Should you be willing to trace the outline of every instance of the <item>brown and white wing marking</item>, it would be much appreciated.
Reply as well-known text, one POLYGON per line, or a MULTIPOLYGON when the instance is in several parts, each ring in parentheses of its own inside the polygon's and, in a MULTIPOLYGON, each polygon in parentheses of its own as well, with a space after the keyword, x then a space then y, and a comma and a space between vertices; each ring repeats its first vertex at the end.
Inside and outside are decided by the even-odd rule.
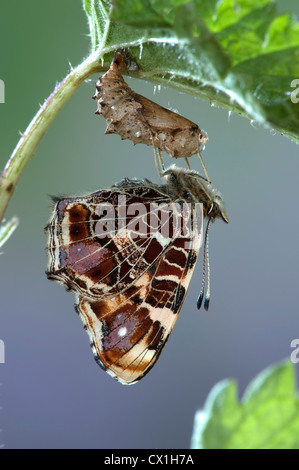
POLYGON ((201 243, 201 233, 191 239, 191 247, 186 248, 186 239, 178 238, 174 240, 152 266, 149 270, 143 273, 135 284, 121 293, 114 296, 110 296, 99 301, 93 301, 79 296, 76 308, 89 336, 91 347, 96 360, 105 371, 120 382, 127 385, 137 382, 152 368, 159 356, 176 322, 192 277, 201 243))
MULTIPOLYGON (((68 198, 58 201, 54 209, 52 218, 46 228, 48 232, 48 253, 49 257, 47 273, 49 279, 57 281, 70 290, 74 290, 77 294, 96 299, 100 299, 106 295, 118 293, 132 285, 136 280, 161 254, 166 244, 171 239, 163 238, 164 244, 157 243, 156 239, 150 236, 151 225, 156 219, 151 208, 152 201, 161 202, 169 202, 168 198, 160 192, 151 188, 142 186, 123 189, 115 189, 100 191, 89 196, 78 198, 68 198)), ((161 220, 156 229, 161 230, 161 220)))

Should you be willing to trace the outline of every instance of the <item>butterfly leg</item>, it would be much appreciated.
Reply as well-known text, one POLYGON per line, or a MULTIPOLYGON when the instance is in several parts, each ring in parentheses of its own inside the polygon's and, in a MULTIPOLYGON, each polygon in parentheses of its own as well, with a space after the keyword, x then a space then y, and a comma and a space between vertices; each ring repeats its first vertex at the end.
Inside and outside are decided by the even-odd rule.
POLYGON ((159 157, 158 156, 156 147, 153 144, 154 157, 155 161, 155 165, 158 173, 161 178, 162 176, 162 174, 160 166, 161 165, 161 161, 159 157))
POLYGON ((191 170, 191 168, 189 162, 188 157, 185 157, 185 160, 187 164, 189 170, 191 170))
POLYGON ((161 168, 164 173, 165 169, 163 158, 161 152, 160 148, 159 150, 158 148, 159 159, 161 168))
POLYGON ((198 150, 197 154, 203 168, 205 174, 206 180, 209 183, 207 184, 211 184, 211 181, 206 167, 202 157, 201 154, 199 147, 198 150))
POLYGON ((161 153, 161 151, 158 147, 158 152, 157 154, 157 149, 154 143, 154 139, 153 135, 151 136, 154 154, 155 165, 158 173, 161 178, 165 170, 163 159, 161 153))

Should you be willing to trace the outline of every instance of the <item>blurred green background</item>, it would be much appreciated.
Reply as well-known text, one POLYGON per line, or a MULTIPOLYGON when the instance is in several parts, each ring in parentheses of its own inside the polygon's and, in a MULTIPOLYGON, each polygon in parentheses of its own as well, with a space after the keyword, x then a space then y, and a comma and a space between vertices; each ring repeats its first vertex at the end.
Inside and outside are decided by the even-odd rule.
MULTIPOLYGON (((226 202, 231 224, 215 223, 210 233, 210 249, 212 298, 209 312, 197 311, 196 302, 201 283, 202 261, 200 257, 178 322, 158 363, 146 378, 132 387, 123 387, 100 370, 93 359, 87 336, 73 308, 74 298, 61 287, 48 281, 44 273, 47 261, 45 252, 46 238, 43 231, 50 214, 50 195, 80 195, 107 187, 127 176, 157 180, 152 149, 141 145, 134 147, 116 135, 105 135, 105 120, 95 115, 96 105, 93 100, 95 76, 81 87, 59 115, 42 141, 21 178, 6 215, 7 219, 16 214, 20 219, 20 226, 2 250, 0 276, 0 338, 5 342, 6 364, 0 364, 1 404, 0 418, 1 440, 7 448, 189 448, 194 415, 215 383, 226 377, 237 378, 241 393, 247 383, 263 368, 290 355, 290 342, 299 336, 298 313, 298 243, 299 223, 297 214, 299 162, 298 147, 284 137, 197 99, 169 89, 158 90, 151 84, 128 78, 129 86, 166 107, 170 106, 197 123, 208 133, 210 140, 203 155, 214 185, 221 191, 226 202)), ((0 77, 5 83, 5 104, 0 104, 1 168, 5 165, 19 138, 19 131, 24 131, 38 109, 59 81, 88 54, 89 44, 87 23, 79 0, 23 1, 0 0, 0 77)), ((299 15, 298 1, 282 1, 278 2, 280 12, 288 9, 299 15)), ((200 163, 193 157, 190 165, 200 171, 200 163)), ((166 155, 165 164, 174 163, 166 155)))

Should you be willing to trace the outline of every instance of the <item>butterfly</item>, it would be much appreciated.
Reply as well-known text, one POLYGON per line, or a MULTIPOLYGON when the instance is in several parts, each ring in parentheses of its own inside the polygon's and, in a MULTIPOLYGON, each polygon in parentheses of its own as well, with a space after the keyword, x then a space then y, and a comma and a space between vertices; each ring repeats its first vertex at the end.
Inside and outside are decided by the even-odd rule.
MULTIPOLYGON (((203 239, 203 218, 208 218, 204 250, 207 254, 208 225, 217 218, 229 223, 222 196, 209 185, 203 177, 195 171, 172 167, 164 172, 162 184, 158 185, 146 180, 135 180, 125 179, 108 189, 104 189, 87 196, 57 199, 49 223, 46 228, 48 235, 47 251, 49 260, 47 270, 48 278, 61 284, 76 295, 76 309, 88 334, 92 351, 97 362, 106 372, 123 384, 134 384, 146 375, 154 365, 167 341, 181 310, 192 276, 203 239)), ((198 302, 199 308, 203 298, 204 282, 198 302)), ((205 308, 209 305, 209 292, 206 293, 205 308)))

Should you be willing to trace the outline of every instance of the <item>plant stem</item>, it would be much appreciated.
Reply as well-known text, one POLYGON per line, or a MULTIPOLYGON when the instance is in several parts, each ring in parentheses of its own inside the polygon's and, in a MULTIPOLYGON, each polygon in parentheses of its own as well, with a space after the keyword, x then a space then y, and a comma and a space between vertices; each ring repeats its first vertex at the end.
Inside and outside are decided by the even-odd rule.
POLYGON ((17 217, 13 217, 10 221, 2 224, 0 224, 0 248, 6 242, 16 228, 17 228, 19 221, 17 217))
POLYGON ((22 136, 4 169, 0 181, 0 223, 3 218, 5 211, 19 179, 28 162, 33 155, 38 144, 54 119, 59 112, 83 81, 87 79, 92 74, 101 71, 100 61, 101 55, 99 50, 93 53, 78 66, 71 71, 66 77, 55 89, 45 102, 33 119, 22 136))

